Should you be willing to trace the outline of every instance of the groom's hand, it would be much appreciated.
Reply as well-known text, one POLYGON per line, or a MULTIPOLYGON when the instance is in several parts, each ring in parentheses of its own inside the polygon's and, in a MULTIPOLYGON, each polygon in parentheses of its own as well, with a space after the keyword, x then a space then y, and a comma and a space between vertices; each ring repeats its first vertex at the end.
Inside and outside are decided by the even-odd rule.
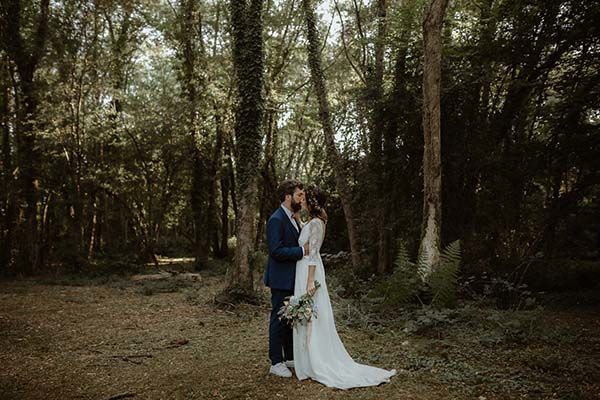
POLYGON ((307 255, 308 255, 310 251, 310 247, 308 242, 306 242, 303 247, 304 249, 304 254, 307 255))

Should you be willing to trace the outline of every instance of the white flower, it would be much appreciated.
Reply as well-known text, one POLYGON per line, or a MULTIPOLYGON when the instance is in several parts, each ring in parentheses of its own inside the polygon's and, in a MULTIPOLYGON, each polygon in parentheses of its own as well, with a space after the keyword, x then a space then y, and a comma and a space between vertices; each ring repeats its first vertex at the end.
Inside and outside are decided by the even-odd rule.
POLYGON ((290 299, 290 304, 293 306, 295 306, 299 304, 299 300, 294 296, 293 295, 290 299))

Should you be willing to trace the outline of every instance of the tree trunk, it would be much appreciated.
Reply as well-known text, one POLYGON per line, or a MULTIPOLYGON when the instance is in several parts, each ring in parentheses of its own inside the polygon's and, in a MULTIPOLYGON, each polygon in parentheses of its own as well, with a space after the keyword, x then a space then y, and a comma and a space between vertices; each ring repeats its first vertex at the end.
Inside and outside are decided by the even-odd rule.
MULTIPOLYGON (((374 107, 372 114, 372 140, 376 142, 372 149, 373 178, 376 183, 377 208, 376 206, 378 235, 377 273, 382 274, 391 269, 390 248, 390 219, 389 194, 385 192, 391 190, 391 186, 387 185, 389 181, 388 171, 389 163, 388 156, 390 152, 383 149, 384 145, 385 120, 386 116, 384 107, 385 103, 383 86, 384 66, 385 40, 387 29, 387 0, 377 0, 377 24, 378 28, 375 46, 375 63, 372 93, 372 103, 374 107)), ((386 139, 386 147, 390 146, 386 139)))
POLYGON ((238 204, 239 211, 236 218, 236 229, 237 243, 234 263, 227 292, 236 295, 239 300, 249 300, 255 298, 251 261, 254 254, 254 242, 256 233, 257 191, 257 178, 261 148, 263 115, 264 115, 264 97, 263 92, 264 72, 263 25, 263 0, 231 0, 230 4, 233 33, 233 58, 236 75, 238 102, 236 110, 235 129, 237 152, 236 168, 239 199, 238 204))
POLYGON ((442 209, 441 188, 442 171, 441 166, 441 139, 440 124, 441 118, 440 107, 441 85, 441 32, 444 15, 448 4, 448 0, 432 0, 423 23, 424 50, 423 99, 423 120, 424 142, 423 170, 424 182, 423 219, 421 232, 421 242, 419 252, 424 269, 421 273, 425 279, 439 261, 441 244, 441 213, 442 209))
POLYGON ((233 164, 233 159, 234 145, 232 139, 229 134, 226 149, 227 149, 226 156, 226 166, 229 180, 229 184, 230 194, 235 218, 237 221, 238 213, 238 208, 236 192, 237 193, 236 177, 235 170, 233 164))
POLYGON ((205 82, 202 73, 197 72, 197 62, 203 63, 204 58, 201 32, 202 26, 194 0, 186 0, 181 2, 180 38, 182 70, 183 70, 182 85, 185 97, 188 103, 188 122, 192 177, 190 199, 194 223, 195 251, 195 269, 200 270, 206 268, 208 264, 210 248, 210 242, 213 231, 213 226, 212 222, 214 211, 215 182, 211 173, 211 161, 207 153, 209 146, 204 143, 202 130, 205 82), (199 49, 195 43, 200 42, 199 49))
POLYGON ((221 240, 219 256, 223 258, 227 257, 229 252, 228 244, 229 234, 229 206, 230 184, 229 169, 227 164, 223 163, 221 170, 220 184, 221 190, 221 240))
POLYGON ((229 253, 229 247, 228 242, 230 230, 229 210, 230 206, 230 195, 233 199, 235 197, 235 193, 232 189, 233 169, 231 157, 231 143, 229 138, 230 132, 227 130, 222 130, 221 134, 223 135, 223 151, 220 169, 221 208, 221 240, 219 256, 223 258, 228 257, 229 253))
POLYGON ((321 60, 319 39, 316 24, 316 18, 311 0, 302 0, 307 31, 308 47, 308 56, 311 74, 311 78, 318 99, 319 107, 319 115, 323 130, 325 139, 326 150, 329 161, 334 165, 336 186, 339 193, 346 221, 347 227, 353 266, 356 270, 360 265, 360 257, 354 224, 354 220, 351 202, 351 190, 345 178, 346 177, 344 165, 335 143, 334 136, 334 132, 331 120, 329 107, 321 60))
POLYGON ((270 212, 278 207, 278 200, 276 196, 277 186, 277 177, 275 169, 275 163, 274 156, 276 149, 276 144, 275 115, 274 111, 269 111, 267 121, 267 126, 265 152, 261 174, 262 182, 260 200, 260 211, 259 215, 256 239, 257 248, 263 240, 264 230, 270 212))
POLYGON ((220 248, 221 242, 221 237, 219 233, 219 226, 221 219, 219 216, 217 204, 220 180, 220 176, 222 172, 224 139, 224 129, 221 115, 216 110, 215 115, 216 137, 211 166, 210 176, 212 177, 211 187, 211 191, 209 195, 209 211, 211 220, 212 232, 211 238, 213 242, 212 246, 213 250, 213 254, 221 256, 221 252, 220 248))
MULTIPOLYGON (((90 260, 92 259, 94 254, 94 250, 96 247, 97 240, 98 218, 98 203, 99 199, 95 193, 92 193, 91 197, 90 195, 92 209, 92 213, 90 225, 90 233, 89 242, 87 250, 87 259, 90 260)), ((127 237, 125 237, 125 244, 127 241, 127 237)))
POLYGON ((16 158, 18 170, 18 201, 25 206, 19 212, 20 216, 15 231, 15 241, 18 247, 17 258, 18 267, 22 273, 31 273, 40 269, 41 254, 40 237, 38 226, 38 206, 40 186, 40 156, 36 141, 36 119, 38 111, 38 101, 35 74, 44 53, 48 27, 49 0, 42 0, 38 7, 36 25, 28 41, 21 32, 22 17, 20 0, 6 0, 0 9, 0 17, 4 32, 2 44, 6 53, 16 66, 18 78, 15 89, 18 99, 16 106, 16 158))
POLYGON ((196 270, 205 269, 208 265, 210 241, 210 234, 208 224, 209 217, 208 212, 208 191, 206 175, 208 167, 202 154, 199 149, 193 149, 192 164, 192 179, 190 199, 194 223, 195 251, 195 266, 196 270))
POLYGON ((14 217, 15 219, 13 192, 12 175, 13 171, 12 154, 10 139, 10 81, 9 72, 7 67, 2 67, 0 71, 0 83, 1 87, 0 98, 0 126, 2 138, 0 151, 2 152, 2 156, 0 160, 2 184, 2 196, 0 199, 0 209, 4 210, 3 218, 0 222, 0 276, 5 275, 11 268, 12 260, 11 262, 14 217))

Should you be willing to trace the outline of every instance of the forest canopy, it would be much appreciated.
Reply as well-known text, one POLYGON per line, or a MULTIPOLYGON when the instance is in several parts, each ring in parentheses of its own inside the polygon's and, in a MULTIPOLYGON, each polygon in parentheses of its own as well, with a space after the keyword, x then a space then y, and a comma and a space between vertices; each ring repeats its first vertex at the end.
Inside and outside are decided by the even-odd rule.
MULTIPOLYGON (((287 177, 319 185, 329 193, 329 228, 323 251, 346 256, 344 263, 361 276, 390 273, 402 242, 411 258, 418 254, 424 228, 424 183, 430 170, 424 168, 424 156, 430 145, 424 138, 424 72, 429 64, 424 48, 424 19, 432 6, 425 0, 324 1, 120 0, 4 0, 1 7, 0 67, 0 273, 7 275, 90 270, 101 260, 157 263, 160 256, 194 256, 197 269, 209 268, 212 259, 236 257, 237 285, 252 285, 251 271, 263 268, 264 224, 278 204, 276 184, 287 177), (314 47, 306 35, 314 23, 314 47)), ((439 126, 439 248, 460 239, 463 268, 468 271, 505 270, 531 259, 596 258, 600 247, 600 27, 600 4, 596 1, 455 0, 448 3, 439 22, 440 51, 439 126)))

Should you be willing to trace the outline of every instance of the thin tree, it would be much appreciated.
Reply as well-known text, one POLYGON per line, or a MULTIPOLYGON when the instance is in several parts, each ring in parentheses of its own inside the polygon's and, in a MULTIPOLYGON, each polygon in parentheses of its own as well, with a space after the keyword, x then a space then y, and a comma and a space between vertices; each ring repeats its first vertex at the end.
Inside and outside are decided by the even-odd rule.
POLYGON ((424 183, 423 216, 421 232, 421 241, 419 251, 422 269, 422 276, 426 278, 440 259, 442 210, 441 187, 442 172, 441 165, 441 133, 440 122, 441 118, 440 107, 441 85, 441 32, 443 19, 449 0, 432 0, 426 13, 423 23, 424 54, 423 93, 423 121, 424 143, 423 169, 424 183))
POLYGON ((327 96, 327 90, 324 79, 321 59, 319 39, 316 24, 316 18, 311 0, 303 0, 302 2, 305 19, 308 43, 308 57, 311 74, 311 78, 318 100, 320 120, 324 134, 327 156, 330 161, 334 166, 336 186, 339 193, 346 221, 351 252, 353 268, 357 268, 360 264, 360 260, 350 196, 351 192, 348 184, 345 178, 343 161, 334 142, 334 133, 327 96))
MULTIPOLYGON (((10 72, 8 66, 8 61, 4 66, 0 68, 0 132, 1 138, 0 151, 2 155, 0 159, 0 175, 2 179, 2 194, 0 197, 0 210, 5 211, 1 214, 0 227, 0 276, 6 273, 11 261, 11 254, 13 235, 13 226, 15 206, 14 203, 12 176, 13 166, 13 158, 11 142, 11 113, 10 72)), ((6 61, 6 56, 2 53, 2 59, 6 61)))
POLYGON ((383 80, 384 76, 384 64, 385 42, 387 31, 387 9, 388 5, 386 0, 376 0, 377 16, 377 34, 374 47, 375 54, 374 72, 367 87, 372 105, 371 139, 372 137, 370 166, 374 173, 373 180, 376 185, 377 200, 379 203, 377 207, 378 218, 377 219, 378 237, 377 272, 382 274, 391 268, 390 246, 392 242, 390 236, 390 215, 391 205, 389 200, 390 196, 386 192, 389 188, 389 161, 387 156, 389 152, 384 152, 384 141, 387 149, 389 145, 383 136, 385 129, 385 104, 383 80))
POLYGON ((179 55, 182 73, 181 77, 183 93, 187 103, 187 117, 188 138, 192 178, 190 188, 190 206, 192 211, 194 224, 194 238, 195 268, 200 269, 206 268, 209 256, 210 240, 213 225, 210 213, 209 198, 213 192, 214 182, 210 179, 208 151, 210 147, 203 128, 205 116, 206 81, 202 70, 205 70, 205 53, 202 32, 202 18, 195 0, 181 0, 178 18, 180 23, 179 42, 180 48, 179 55), (198 71, 198 64, 203 67, 198 71))

